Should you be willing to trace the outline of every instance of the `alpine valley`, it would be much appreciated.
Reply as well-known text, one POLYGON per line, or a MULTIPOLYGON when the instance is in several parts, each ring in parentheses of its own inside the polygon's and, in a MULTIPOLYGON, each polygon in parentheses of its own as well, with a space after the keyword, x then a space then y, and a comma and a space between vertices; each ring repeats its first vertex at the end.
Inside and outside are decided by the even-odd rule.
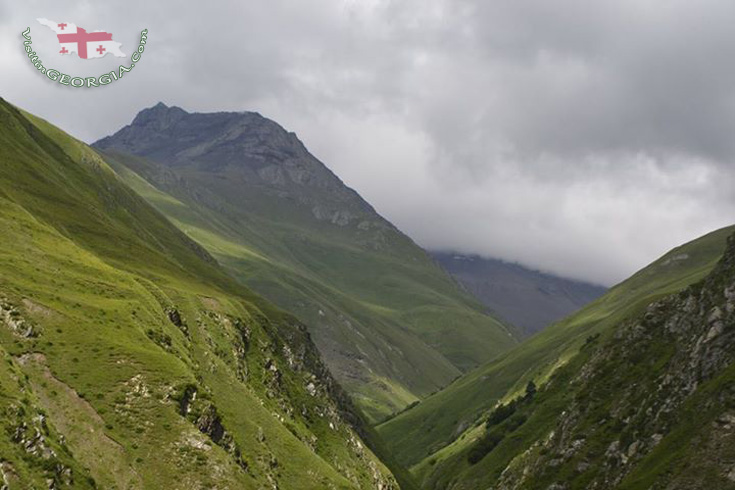
POLYGON ((610 290, 486 259, 427 253, 308 152, 299 139, 273 121, 251 112, 192 113, 162 104, 142 110, 129 125, 89 146, 0 98, 0 488, 252 489, 735 489, 735 227, 721 229, 676 248, 610 290))
POLYGON ((180 108, 160 104, 140 112, 130 125, 94 144, 123 179, 190 237, 206 248, 231 275, 308 324, 327 365, 371 420, 380 420, 448 384, 462 373, 502 353, 517 343, 516 330, 486 314, 484 306, 462 290, 419 246, 376 213, 374 209, 308 152, 295 135, 256 113, 189 113, 180 108))

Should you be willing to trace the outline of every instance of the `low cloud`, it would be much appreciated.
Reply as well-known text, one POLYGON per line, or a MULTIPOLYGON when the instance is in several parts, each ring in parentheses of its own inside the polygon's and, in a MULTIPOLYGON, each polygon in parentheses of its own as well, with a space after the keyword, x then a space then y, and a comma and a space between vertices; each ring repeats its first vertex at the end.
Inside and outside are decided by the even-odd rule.
POLYGON ((735 4, 726 0, 680 1, 541 1, 481 0, 337 1, 216 2, 209 8, 183 9, 175 2, 76 3, 73 8, 45 0, 20 4, 0 1, 0 96, 46 118, 84 140, 92 141, 128 123, 137 111, 160 100, 192 110, 256 110, 297 132, 311 150, 387 217, 423 245, 515 260, 552 272, 609 284, 624 278, 674 246, 734 220, 735 195, 732 191, 735 123, 735 4), (55 56, 53 33, 34 22, 37 16, 72 21, 89 29, 109 29, 128 51, 136 46, 140 29, 149 28, 149 42, 142 60, 123 80, 102 89, 74 89, 57 85, 34 72, 22 50, 20 32, 30 25, 34 41, 46 64, 71 73, 102 74, 120 63, 110 57, 91 62, 55 56))

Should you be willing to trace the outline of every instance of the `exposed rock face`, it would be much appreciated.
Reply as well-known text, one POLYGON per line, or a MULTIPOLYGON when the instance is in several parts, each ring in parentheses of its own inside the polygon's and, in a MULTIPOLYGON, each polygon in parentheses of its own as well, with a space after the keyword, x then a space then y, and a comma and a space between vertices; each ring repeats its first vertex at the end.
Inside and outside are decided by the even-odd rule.
MULTIPOLYGON (((325 424, 330 432, 338 435, 348 441, 348 448, 365 467, 373 481, 373 489, 396 490, 399 484, 391 477, 387 477, 371 460, 369 449, 359 440, 371 441, 371 432, 351 400, 335 380, 323 362, 305 326, 296 322, 272 325, 276 330, 267 337, 253 341, 251 329, 246 320, 210 311, 202 311, 202 317, 214 322, 224 331, 233 333, 234 354, 238 368, 238 374, 245 372, 241 379, 248 381, 248 360, 252 366, 254 377, 262 382, 266 398, 273 401, 277 407, 276 414, 281 422, 299 421, 305 428, 325 424), (304 382, 303 387, 296 387, 294 380, 304 382), (253 356, 261 362, 253 362, 253 356)), ((244 451, 236 441, 217 407, 211 400, 211 391, 205 384, 186 384, 172 390, 170 398, 176 405, 179 413, 211 441, 225 450, 241 468, 247 471, 253 464, 268 476, 272 488, 277 488, 279 461, 270 451, 269 442, 261 427, 254 436, 269 455, 256 457, 244 451)), ((315 434, 292 433, 317 453, 320 440, 315 434)), ((346 471, 345 475, 359 487, 359 481, 354 474, 346 471)), ((187 444, 201 446, 206 443, 194 439, 187 444)), ((228 353, 222 352, 223 359, 228 358, 228 353)))
MULTIPOLYGON (((11 425, 7 427, 11 433, 11 440, 19 446, 27 453, 28 457, 35 461, 43 470, 48 489, 69 488, 74 482, 71 469, 59 460, 59 456, 50 444, 52 438, 44 414, 38 413, 30 419, 23 406, 13 406, 4 415, 11 425)), ((0 487, 10 489, 10 483, 13 473, 12 465, 4 461, 0 465, 0 469, 4 485, 0 487)))
MULTIPOLYGON (((276 123, 253 112, 189 113, 178 107, 168 107, 161 103, 140 112, 131 124, 112 136, 101 140, 94 145, 103 150, 112 149, 149 158, 178 170, 214 173, 233 179, 234 183, 242 187, 243 194, 254 192, 292 201, 302 207, 316 219, 342 227, 366 221, 379 228, 392 229, 391 225, 374 213, 372 207, 308 152, 296 135, 288 132, 276 123)), ((216 196, 201 195, 199 198, 216 200, 216 196)))
POLYGON ((615 488, 628 483, 639 472, 649 471, 656 476, 647 480, 655 488, 731 488, 735 450, 735 293, 735 238, 731 238, 722 261, 705 281, 680 293, 651 304, 640 317, 621 326, 612 339, 594 351, 570 384, 564 388, 576 392, 574 400, 560 415, 552 434, 513 461, 502 475, 497 489, 539 488, 550 483, 563 490, 581 481, 586 481, 586 488, 615 488), (664 452, 667 457, 682 457, 681 464, 658 462, 664 452), (665 447, 660 455, 655 451, 660 445, 665 447))
POLYGON ((169 319, 172 323, 178 327, 182 327, 183 323, 180 314, 178 310, 174 308, 171 308, 167 310, 167 314, 169 319))
POLYGON ((19 308, 11 303, 5 298, 0 297, 0 322, 12 331, 17 337, 26 338, 37 337, 39 334, 39 329, 31 322, 24 317, 19 308))
POLYGON ((174 307, 169 307, 166 311, 169 321, 176 326, 189 338, 190 334, 187 323, 183 319, 179 310, 174 307))

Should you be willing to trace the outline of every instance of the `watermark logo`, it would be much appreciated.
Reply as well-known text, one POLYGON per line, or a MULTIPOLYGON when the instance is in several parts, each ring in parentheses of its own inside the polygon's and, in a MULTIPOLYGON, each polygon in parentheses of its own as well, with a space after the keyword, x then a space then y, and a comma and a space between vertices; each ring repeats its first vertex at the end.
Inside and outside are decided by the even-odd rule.
POLYGON ((112 34, 104 31, 99 31, 87 32, 87 30, 70 22, 58 22, 42 18, 36 20, 41 24, 51 29, 57 36, 60 50, 59 53, 63 55, 70 55, 77 52, 78 57, 82 59, 89 59, 100 58, 109 53, 117 57, 127 57, 120 49, 121 43, 112 41, 112 34))
MULTIPOLYGON (((126 58, 121 48, 121 43, 113 41, 111 32, 95 31, 89 32, 85 29, 70 22, 58 22, 39 17, 38 22, 52 30, 57 35, 59 54, 65 56, 75 54, 79 58, 87 60, 101 58, 108 54, 118 57, 126 58)), ((31 62, 36 69, 51 80, 67 86, 80 87, 98 87, 107 85, 122 78, 124 74, 131 71, 140 60, 146 46, 148 30, 144 29, 141 33, 140 44, 130 57, 130 62, 128 66, 121 64, 118 69, 109 72, 96 77, 80 77, 62 73, 55 69, 46 67, 33 49, 30 33, 30 26, 22 33, 24 48, 31 62)))

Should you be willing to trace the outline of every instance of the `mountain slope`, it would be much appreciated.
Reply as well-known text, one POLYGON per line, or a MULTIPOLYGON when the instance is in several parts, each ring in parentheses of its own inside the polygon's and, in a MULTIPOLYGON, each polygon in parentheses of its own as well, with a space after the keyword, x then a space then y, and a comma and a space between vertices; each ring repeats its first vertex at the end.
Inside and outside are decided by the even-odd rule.
POLYGON ((203 248, 194 243, 124 184, 94 151, 41 120, 25 115, 0 98, 0 274, 0 425, 0 476, 10 488, 384 488, 397 486, 391 472, 365 447, 357 433, 371 434, 327 371, 303 326, 228 277, 203 248))
POLYGON ((624 319, 642 310, 650 303, 664 296, 681 290, 705 277, 721 257, 727 238, 735 229, 730 227, 712 233, 671 251, 627 280, 609 290, 605 295, 571 316, 549 327, 498 358, 465 375, 443 390, 429 397, 413 408, 377 427, 390 449, 405 465, 412 466, 424 461, 417 472, 423 472, 431 462, 448 456, 462 447, 474 436, 473 428, 478 419, 501 400, 507 401, 523 392, 529 380, 534 380, 537 385, 546 381, 552 372, 569 361, 590 336, 609 331, 624 319))
POLYGON ((506 320, 528 336, 569 315, 604 294, 607 289, 601 286, 560 277, 499 260, 444 252, 432 252, 433 256, 445 270, 497 316, 506 320))
POLYGON ((490 487, 500 489, 594 488, 601 489, 735 489, 735 237, 731 237, 723 259, 704 281, 650 304, 644 311, 614 327, 609 335, 591 339, 568 365, 559 370, 544 388, 516 405, 515 413, 499 423, 496 415, 480 430, 479 440, 434 467, 427 488, 473 489, 490 487))
POLYGON ((386 220, 307 151, 299 140, 275 123, 253 113, 190 114, 181 109, 160 104, 140 112, 131 125, 95 144, 125 180, 185 232, 204 246, 234 276, 306 323, 332 372, 373 420, 380 419, 449 383, 462 372, 505 351, 516 343, 512 330, 484 313, 485 308, 468 294, 463 292, 429 256, 386 220))

